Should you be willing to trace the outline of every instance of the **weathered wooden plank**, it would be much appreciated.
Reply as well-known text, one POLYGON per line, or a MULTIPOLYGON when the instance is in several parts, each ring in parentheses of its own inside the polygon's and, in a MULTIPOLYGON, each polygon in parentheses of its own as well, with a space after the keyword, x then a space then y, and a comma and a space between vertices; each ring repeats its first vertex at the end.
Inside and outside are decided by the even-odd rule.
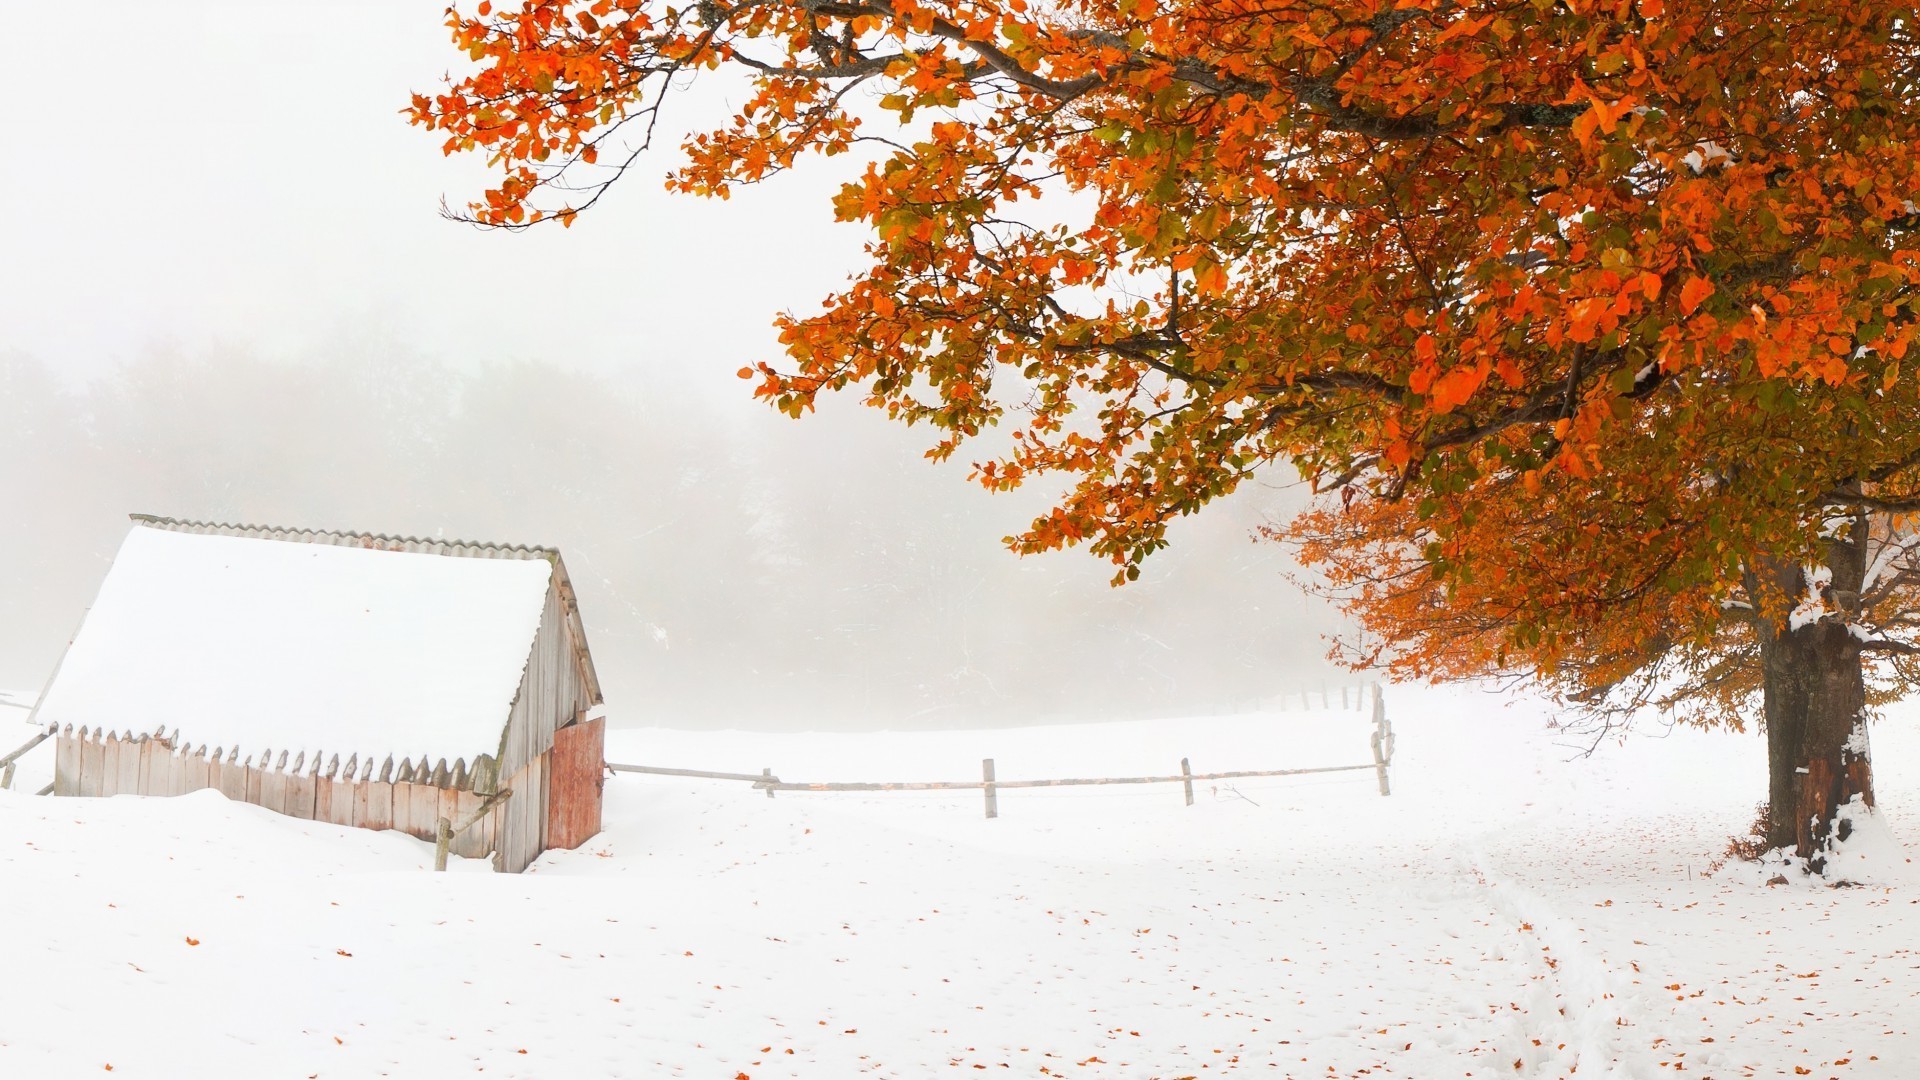
POLYGON ((145 764, 147 755, 146 736, 135 737, 129 732, 122 738, 118 766, 118 773, 115 783, 116 792, 123 794, 143 794, 146 769, 145 764))
MULTIPOLYGON (((387 827, 411 835, 413 831, 412 811, 411 782, 397 779, 390 786, 390 811, 387 827)), ((410 770, 404 770, 396 773, 396 777, 403 774, 410 775, 410 770)))
POLYGON ((377 830, 392 828, 393 816, 393 784, 373 779, 359 784, 355 792, 356 826, 377 830))
POLYGON ((189 774, 188 762, 191 749, 191 745, 181 744, 170 748, 167 755, 167 784, 170 794, 176 796, 185 794, 188 790, 189 774))
POLYGON ((357 780, 344 779, 333 781, 332 798, 332 811, 329 819, 337 824, 352 827, 359 827, 358 812, 364 804, 364 799, 360 793, 360 785, 357 780))
POLYGON ((211 770, 206 747, 203 743, 193 754, 184 758, 182 765, 182 793, 203 790, 211 785, 211 770))
POLYGON ((245 788, 244 801, 256 805, 265 806, 265 789, 271 761, 271 751, 267 751, 259 758, 248 758, 245 762, 245 788))
POLYGON ((287 802, 287 778, 286 768, 290 752, 282 749, 277 756, 270 761, 271 771, 266 773, 262 781, 262 805, 279 813, 285 813, 287 802))
POLYGON ((172 795, 168 766, 169 746, 162 738, 149 737, 140 741, 139 770, 136 789, 142 794, 158 796, 168 796, 172 795))
POLYGON ((121 760, 123 753, 130 751, 130 745, 116 732, 110 731, 106 733, 104 744, 105 749, 100 794, 108 798, 121 792, 120 778, 122 773, 121 760))
POLYGON ((499 789, 499 779, 498 764, 490 754, 482 754, 475 757, 470 782, 471 790, 482 795, 491 794, 499 789))
POLYGON ((172 755, 170 744, 160 739, 151 737, 142 744, 140 786, 143 794, 162 797, 173 796, 172 755))
POLYGON ((335 787, 334 781, 323 775, 317 775, 313 778, 314 800, 312 819, 316 821, 334 823, 333 794, 335 787))
POLYGON ((416 783, 409 786, 408 792, 412 822, 411 834, 420 839, 431 841, 435 839, 438 820, 440 816, 441 790, 429 783, 416 783))
POLYGON ((360 783, 356 780, 337 780, 332 782, 332 810, 329 820, 344 826, 359 827, 360 823, 358 816, 360 810, 364 805, 364 799, 360 794, 360 783))
POLYGON ((534 815, 537 819, 532 840, 534 847, 532 858, 536 858, 546 848, 548 799, 547 794, 550 783, 550 753, 543 753, 535 759, 534 786, 531 791, 534 815))
POLYGON ((75 735, 70 723, 56 740, 54 791, 56 795, 71 796, 79 793, 83 741, 75 735))
POLYGON ((115 733, 109 733, 100 743, 102 749, 101 760, 101 768, 96 795, 109 796, 118 793, 119 787, 121 742, 115 733))
MULTIPOLYGON (((456 825, 469 819, 484 801, 483 797, 477 796, 471 792, 450 787, 440 790, 440 814, 456 825)), ((463 858, 481 858, 486 852, 482 844, 482 835, 479 822, 475 823, 466 830, 453 837, 451 852, 463 858)))
POLYGON ((137 749, 131 741, 121 737, 120 733, 109 731, 107 735, 106 771, 102 778, 102 795, 111 797, 123 791, 121 778, 124 770, 122 759, 128 755, 137 753, 137 749))
MULTIPOLYGON (((304 752, 288 771, 285 778, 284 803, 283 813, 296 818, 310 820, 315 817, 316 795, 316 777, 314 768, 306 767, 304 752)), ((314 758, 314 765, 318 765, 318 753, 314 758)))
POLYGON ((191 746, 183 744, 174 748, 169 755, 169 785, 174 795, 185 795, 190 789, 191 775, 190 756, 191 746))
POLYGON ((547 816, 544 847, 574 849, 600 831, 602 823, 602 790, 604 779, 604 717, 581 723, 575 723, 556 732, 548 755, 547 816))
POLYGON ((396 832, 404 832, 409 836, 413 836, 413 780, 394 780, 394 815, 387 826, 396 832))
POLYGON ((538 856, 539 829, 538 814, 535 803, 544 801, 544 793, 535 780, 537 762, 531 761, 521 770, 521 778, 512 788, 524 793, 525 797, 516 801, 519 809, 514 821, 514 845, 518 863, 517 872, 533 862, 538 856))
POLYGON ((238 802, 249 802, 252 783, 252 772, 243 762, 240 749, 237 745, 229 748, 225 757, 218 765, 219 771, 215 779, 215 785, 227 799, 238 802))
POLYGON ((150 782, 150 793, 170 797, 183 794, 184 775, 183 756, 171 743, 154 740, 153 748, 152 778, 150 782))
POLYGON ((530 763, 507 780, 503 787, 515 793, 496 814, 496 849, 498 853, 497 867, 504 872, 519 873, 539 854, 539 815, 535 803, 544 803, 545 795, 534 780, 537 763, 530 763))
POLYGON ((76 737, 80 743, 79 757, 78 786, 77 795, 97 798, 103 790, 103 778, 106 770, 104 742, 94 733, 88 733, 83 729, 76 737))

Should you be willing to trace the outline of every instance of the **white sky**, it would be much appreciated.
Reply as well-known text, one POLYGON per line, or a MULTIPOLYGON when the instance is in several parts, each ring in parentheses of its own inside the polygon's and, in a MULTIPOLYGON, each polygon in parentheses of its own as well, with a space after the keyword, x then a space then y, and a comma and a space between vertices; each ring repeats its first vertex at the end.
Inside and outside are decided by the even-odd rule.
MULTIPOLYGON (((818 168, 722 203, 666 195, 662 155, 573 230, 543 229, 516 236, 466 229, 436 215, 441 196, 457 207, 481 191, 486 173, 476 157, 443 158, 437 135, 406 126, 401 113, 411 90, 429 91, 459 57, 447 41, 439 0, 319 0, 315 3, 109 0, 84 9, 0 0, 8 32, 0 42, 0 89, 29 112, 0 172, 0 347, 19 349, 79 378, 157 343, 199 344, 245 334, 248 347, 291 356, 346 323, 378 322, 387 334, 455 364, 535 358, 601 369, 642 363, 699 392, 744 399, 733 373, 747 359, 772 358, 771 314, 782 308, 811 308, 840 280, 858 252, 859 230, 833 224, 824 200, 833 182, 818 168)), ((688 107, 718 103, 689 96, 688 107)))

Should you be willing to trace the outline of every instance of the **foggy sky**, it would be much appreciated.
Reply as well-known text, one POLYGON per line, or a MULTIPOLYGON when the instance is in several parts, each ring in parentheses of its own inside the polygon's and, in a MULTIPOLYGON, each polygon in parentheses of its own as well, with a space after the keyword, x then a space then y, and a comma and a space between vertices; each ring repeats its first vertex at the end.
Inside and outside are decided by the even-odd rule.
MULTIPOLYGON (((665 195, 666 158, 633 176, 573 229, 487 234, 439 218, 441 196, 457 205, 484 186, 479 161, 441 157, 437 137, 406 127, 399 110, 460 58, 446 45, 439 0, 105 3, 74 10, 1 0, 0 87, 34 109, 0 176, 0 566, 0 686, 37 689, 58 657, 135 510, 173 516, 558 544, 569 562, 615 722, 862 727, 1041 721, 1229 709, 1321 679, 1330 613, 1289 584, 1286 551, 1247 539, 1254 525, 1298 503, 1285 472, 1178 529, 1137 585, 1109 590, 1110 566, 1077 552, 1017 560, 998 543, 1044 505, 1046 489, 992 497, 966 481, 966 463, 925 464, 926 431, 897 428, 847 398, 796 424, 752 402, 736 369, 777 355, 769 320, 780 309, 811 310, 856 264, 862 231, 833 223, 825 198, 853 162, 824 162, 720 203, 665 195)), ((680 112, 694 122, 725 107, 724 95, 693 93, 680 112)))

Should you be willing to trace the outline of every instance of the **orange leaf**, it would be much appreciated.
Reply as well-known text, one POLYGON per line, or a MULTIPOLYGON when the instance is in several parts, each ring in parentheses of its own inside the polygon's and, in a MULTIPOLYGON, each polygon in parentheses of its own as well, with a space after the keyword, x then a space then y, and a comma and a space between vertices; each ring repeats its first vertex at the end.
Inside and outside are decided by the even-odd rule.
POLYGON ((1682 312, 1687 315, 1691 315, 1707 297, 1715 292, 1714 286, 1704 278, 1696 275, 1690 277, 1682 287, 1679 298, 1682 312))

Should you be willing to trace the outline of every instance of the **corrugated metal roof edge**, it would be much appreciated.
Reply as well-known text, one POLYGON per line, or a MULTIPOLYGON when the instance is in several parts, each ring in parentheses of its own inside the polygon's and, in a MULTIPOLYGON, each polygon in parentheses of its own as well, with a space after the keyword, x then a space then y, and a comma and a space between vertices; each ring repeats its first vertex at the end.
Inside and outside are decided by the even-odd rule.
POLYGON ((597 676, 580 617, 576 595, 558 549, 551 547, 415 537, 355 531, 192 521, 133 512, 128 517, 137 524, 171 531, 306 543, 406 545, 402 549, 462 558, 485 558, 544 559, 553 566, 553 586, 558 589, 571 636, 580 655, 584 678, 593 706, 604 704, 597 676))
POLYGON ((360 541, 400 545, 411 545, 454 557, 507 557, 555 559, 560 555, 553 547, 397 535, 372 532, 253 524, 193 521, 133 512, 129 518, 139 524, 173 531, 252 538, 281 539, 297 542, 360 541), (472 555, 458 549, 491 553, 487 555, 472 555))

